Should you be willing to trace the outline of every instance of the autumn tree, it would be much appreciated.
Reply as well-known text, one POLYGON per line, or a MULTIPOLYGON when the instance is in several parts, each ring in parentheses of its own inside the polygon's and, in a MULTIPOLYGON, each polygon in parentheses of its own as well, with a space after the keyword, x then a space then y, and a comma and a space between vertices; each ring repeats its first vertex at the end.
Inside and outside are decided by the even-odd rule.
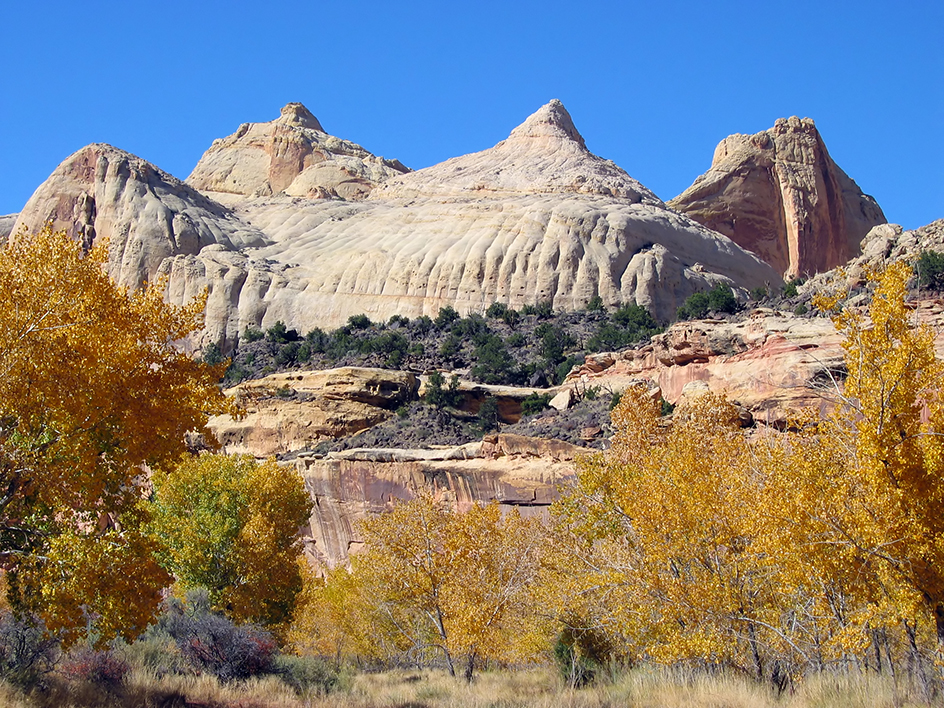
POLYGON ((276 628, 290 619, 302 581, 298 563, 301 545, 298 529, 307 522, 311 511, 311 500, 297 471, 271 460, 261 464, 249 455, 204 454, 198 457, 185 459, 168 472, 154 474, 155 499, 150 508, 153 515, 152 534, 159 544, 158 557, 162 566, 172 574, 184 590, 200 587, 208 589, 211 605, 237 621, 259 622, 276 628))
POLYGON ((50 630, 68 630, 67 639, 92 626, 102 641, 119 634, 131 638, 141 631, 156 612, 167 575, 153 560, 154 542, 142 532, 149 513, 141 503, 144 466, 162 466, 183 453, 185 432, 204 430, 209 415, 231 409, 216 385, 222 372, 193 359, 174 345, 202 326, 203 301, 181 308, 165 304, 161 281, 131 293, 115 285, 104 272, 107 245, 100 245, 84 256, 79 243, 46 229, 35 235, 20 233, 0 248, 0 481, 0 564, 8 575, 11 600, 16 607, 42 612, 50 630))
POLYGON ((440 506, 426 493, 409 502, 401 502, 390 511, 364 523, 365 551, 352 558, 353 571, 377 609, 390 618, 401 635, 416 652, 432 649, 439 653, 451 675, 455 675, 457 662, 464 661, 466 678, 471 679, 476 662, 485 659, 511 659, 527 637, 529 591, 536 577, 542 529, 538 521, 524 519, 515 511, 503 517, 497 504, 474 506, 462 514, 440 506))

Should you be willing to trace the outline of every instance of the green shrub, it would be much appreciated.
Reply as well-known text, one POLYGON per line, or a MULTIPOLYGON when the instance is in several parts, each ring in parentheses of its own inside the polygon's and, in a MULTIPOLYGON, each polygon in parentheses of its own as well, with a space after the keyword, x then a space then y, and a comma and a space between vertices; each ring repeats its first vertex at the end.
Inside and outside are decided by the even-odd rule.
POLYGON ((215 343, 209 343, 204 349, 201 358, 204 363, 210 366, 215 366, 221 363, 226 359, 222 354, 219 344, 215 343))
POLYGON ((455 374, 451 378, 448 387, 444 386, 445 382, 445 378, 440 371, 434 371, 428 377, 424 394, 424 401, 428 404, 440 409, 447 407, 456 408, 461 400, 462 395, 459 389, 459 378, 455 374))
POLYGON ((469 374, 476 380, 488 384, 495 384, 510 383, 514 377, 514 373, 516 365, 501 338, 493 334, 486 334, 480 338, 473 352, 474 363, 469 374))
POLYGON ((451 363, 456 364, 460 362, 461 356, 462 340, 454 334, 449 334, 445 339, 440 347, 439 352, 440 356, 451 363))
POLYGON ((552 300, 545 300, 537 303, 534 309, 534 314, 540 319, 548 319, 552 317, 554 313, 553 310, 553 304, 552 300))
POLYGON ((521 401, 521 409, 522 415, 533 415, 542 411, 547 408, 552 397, 551 394, 539 394, 535 392, 530 394, 521 401))
POLYGON ((389 326, 408 326, 410 322, 409 318, 396 314, 389 318, 388 323, 389 326))
POLYGON ((5 610, 0 613, 0 678, 18 687, 27 688, 37 685, 54 667, 59 655, 59 643, 57 639, 48 636, 42 623, 38 618, 25 616, 20 618, 15 617, 12 612, 5 610))
POLYGON ((809 310, 806 304, 800 302, 794 309, 794 315, 801 316, 807 314, 809 310))
POLYGON ((915 266, 915 272, 917 276, 919 288, 929 290, 939 291, 944 290, 944 253, 932 251, 923 251, 919 256, 915 266))
POLYGON ((671 403, 664 399, 661 399, 661 406, 660 415, 665 416, 671 415, 675 409, 675 405, 671 403))
POLYGON ((490 305, 485 314, 489 317, 495 319, 501 319, 509 309, 505 303, 495 302, 490 305))
POLYGON ((276 364, 280 366, 289 366, 295 363, 299 350, 301 345, 297 342, 288 342, 280 348, 275 357, 276 364))
POLYGON ((750 294, 753 301, 759 302, 765 300, 769 295, 767 287, 763 286, 758 287, 753 289, 750 294))
POLYGON ((682 305, 677 311, 677 319, 682 320, 699 319, 703 318, 708 314, 709 308, 709 295, 703 292, 696 292, 687 298, 682 305))
POLYGON ((611 397, 608 408, 611 411, 616 408, 617 405, 619 405, 621 398, 621 394, 614 392, 611 397))
POLYGON ((792 298, 798 296, 798 287, 804 283, 805 279, 798 277, 787 282, 783 288, 783 297, 788 298, 792 298))
POLYGON ((249 326, 244 330, 242 338, 245 342, 250 343, 258 341, 264 338, 265 334, 260 329, 249 326))
POLYGON ((484 398, 477 415, 477 428, 484 434, 496 429, 500 423, 499 410, 497 400, 493 397, 484 398))
POLYGON ((519 348, 523 346, 527 343, 527 339, 523 334, 519 332, 515 332, 510 335, 505 341, 506 346, 513 348, 519 348))
POLYGON ((718 283, 708 292, 709 308, 712 311, 722 313, 735 313, 738 309, 738 303, 731 288, 727 285, 723 283, 718 283))
POLYGON ((414 331, 419 335, 425 334, 431 330, 434 325, 433 321, 430 317, 423 315, 411 321, 410 329, 414 331))
POLYGON ((588 302, 586 306, 586 311, 602 311, 604 307, 603 301, 600 295, 594 295, 588 302))
POLYGON ((446 305, 440 309, 435 321, 435 326, 440 330, 444 329, 460 318, 459 314, 451 305, 446 305))
POLYGON ((349 677, 335 665, 319 657, 280 655, 275 658, 272 669, 277 676, 300 696, 325 695, 344 688, 349 681, 349 677))
POLYGON ((285 323, 280 320, 266 331, 266 339, 271 342, 279 344, 284 344, 298 339, 298 333, 294 330, 287 329, 285 323))
POLYGON ((371 327, 372 323, 368 316, 364 314, 359 314, 350 316, 347 323, 350 330, 354 331, 367 329, 371 327))
POLYGON ((521 316, 518 311, 517 311, 508 307, 502 316, 503 322, 510 327, 514 328, 519 322, 521 316))

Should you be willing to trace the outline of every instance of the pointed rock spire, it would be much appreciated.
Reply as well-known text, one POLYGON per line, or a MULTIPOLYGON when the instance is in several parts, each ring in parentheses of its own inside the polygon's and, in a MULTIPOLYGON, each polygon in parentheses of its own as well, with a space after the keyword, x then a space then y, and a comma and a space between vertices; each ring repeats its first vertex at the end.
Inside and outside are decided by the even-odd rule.
POLYGON ((526 138, 553 138, 570 140, 585 148, 585 141, 576 128, 570 115, 560 100, 554 98, 530 116, 510 134, 509 140, 514 140, 526 138))
POLYGON ((326 133, 318 120, 302 103, 296 102, 291 102, 282 108, 280 117, 275 122, 278 124, 311 129, 326 133))

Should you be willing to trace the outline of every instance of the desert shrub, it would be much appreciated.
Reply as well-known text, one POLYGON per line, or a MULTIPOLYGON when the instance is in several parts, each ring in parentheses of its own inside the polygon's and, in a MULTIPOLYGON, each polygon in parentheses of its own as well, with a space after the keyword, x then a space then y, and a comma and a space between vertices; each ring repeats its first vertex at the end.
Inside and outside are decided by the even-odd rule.
POLYGON ((529 316, 534 315, 536 311, 534 305, 526 304, 521 307, 520 314, 522 316, 529 316))
POLYGON ((431 405, 441 409, 445 407, 456 407, 460 401, 461 395, 459 391, 459 376, 453 375, 447 388, 445 385, 445 378, 440 371, 434 371, 428 376, 424 397, 425 402, 431 405))
POLYGON ((502 319, 505 324, 513 328, 519 323, 521 315, 518 311, 508 308, 502 316, 502 319))
POLYGON ((215 366, 223 362, 226 358, 223 356, 222 351, 218 343, 210 343, 203 350, 201 358, 203 362, 211 366, 215 366))
POLYGON ((521 407, 523 415, 532 415, 541 412, 547 408, 551 399, 551 394, 544 394, 532 393, 522 400, 521 407))
POLYGON ((794 315, 801 316, 806 314, 810 311, 807 305, 803 303, 799 303, 794 309, 794 315))
POLYGON ((484 399, 478 411, 476 424, 478 428, 483 434, 494 430, 498 427, 500 420, 498 402, 494 397, 489 397, 484 399))
POLYGON ((523 334, 519 332, 515 332, 510 335, 505 341, 506 346, 514 348, 519 348, 523 346, 527 343, 527 339, 523 334))
POLYGON ((709 310, 721 313, 735 313, 738 309, 738 304, 731 287, 723 283, 718 283, 708 292, 709 310))
POLYGON ((619 405, 621 398, 621 393, 614 392, 611 397, 608 407, 611 411, 616 408, 617 405, 619 405))
POLYGON ((662 398, 660 406, 660 416, 666 416, 671 415, 675 409, 675 405, 662 398))
POLYGON ((598 295, 594 295, 588 302, 586 306, 586 311, 602 311, 604 308, 603 299, 598 295))
POLYGON ((294 364, 297 358, 299 351, 301 345, 297 342, 293 341, 285 344, 280 348, 275 357, 276 364, 280 366, 288 366, 294 364))
POLYGON ((439 353, 442 358, 454 364, 459 363, 461 359, 461 353, 462 341, 457 335, 450 333, 444 340, 439 349, 439 353))
POLYGON ((783 288, 783 297, 788 298, 792 298, 798 296, 798 287, 804 283, 806 279, 800 278, 795 278, 786 283, 783 288))
POLYGON ((493 334, 487 334, 478 339, 478 343, 473 352, 473 358, 475 362, 470 371, 472 378, 487 384, 499 384, 512 382, 516 365, 501 338, 493 334))
POLYGON ((446 305, 440 309, 435 321, 435 326, 440 330, 444 329, 460 318, 459 314, 451 305, 446 305))
POLYGON ((245 342, 250 343, 258 341, 264 338, 265 334, 260 329, 249 326, 244 330, 242 338, 245 342))
POLYGON ((659 330, 659 324, 647 309, 635 303, 632 303, 623 305, 613 314, 612 318, 615 323, 627 330, 636 331, 659 330))
POLYGON ((407 351, 408 355, 415 357, 419 357, 423 356, 425 352, 425 348, 423 344, 418 342, 411 345, 407 351))
POLYGON ((433 321, 430 317, 423 315, 413 320, 410 325, 410 329, 421 335, 425 334, 431 330, 434 325, 433 321))
POLYGON ((453 322, 450 332, 460 337, 471 339, 482 335, 488 333, 488 326, 484 318, 480 315, 474 313, 465 318, 461 318, 453 322))
POLYGON ((351 315, 348 320, 348 327, 352 330, 361 330, 369 328, 372 323, 368 316, 364 314, 351 315))
POLYGON ((292 329, 288 329, 283 321, 279 320, 271 327, 267 330, 265 336, 268 341, 278 344, 284 344, 299 339, 298 334, 296 330, 292 329))
POLYGON ((534 329, 534 337, 540 341, 539 351, 549 369, 564 360, 564 350, 577 344, 575 339, 560 327, 549 323, 543 323, 534 329))
POLYGON ((403 335, 398 332, 386 332, 371 341, 371 349, 376 352, 386 355, 384 366, 390 368, 394 368, 400 365, 405 358, 410 348, 409 340, 403 335))
POLYGON ((319 657, 279 655, 274 659, 272 670, 277 675, 300 696, 309 696, 313 694, 324 695, 343 688, 347 681, 348 676, 335 665, 319 657))
POLYGON ((495 302, 490 305, 485 314, 489 317, 495 319, 500 319, 504 316, 508 309, 507 304, 499 302, 495 302))
POLYGON ((689 296, 677 310, 677 319, 681 320, 700 319, 706 316, 709 310, 709 295, 703 292, 697 292, 689 296))
POLYGON ((544 300, 539 302, 535 305, 533 314, 537 316, 540 319, 550 319, 553 315, 553 304, 552 300, 544 300))
POLYGON ((388 326, 402 326, 407 327, 410 323, 409 318, 398 314, 395 314, 390 317, 388 321, 388 326))
POLYGON ((944 290, 944 253, 932 251, 922 251, 915 265, 915 270, 918 280, 918 284, 921 289, 925 289, 939 291, 944 290))
POLYGON ((10 611, 3 611, 0 615, 0 678, 16 686, 25 687, 33 686, 41 682, 43 676, 52 670, 59 656, 59 644, 58 639, 48 636, 42 623, 38 618, 26 617, 17 618, 10 611))
POLYGON ((227 370, 223 378, 223 384, 226 386, 232 386, 248 378, 252 373, 240 365, 232 364, 227 370))
POLYGON ((223 682, 243 679, 271 671, 276 651, 276 643, 271 634, 254 625, 238 625, 229 619, 211 611, 207 591, 193 591, 188 594, 186 603, 171 600, 158 625, 173 638, 181 654, 194 668, 213 675, 223 682))
POLYGON ((103 650, 97 650, 90 647, 84 647, 70 653, 63 661, 60 667, 60 672, 71 679, 90 683, 102 688, 112 689, 120 686, 131 669, 131 665, 114 651, 109 649, 103 650))
POLYGON ((759 286, 753 289, 750 294, 752 300, 759 302, 764 300, 769 296, 768 288, 764 286, 759 286))
POLYGON ((589 401, 593 401, 597 399, 599 395, 601 390, 599 386, 588 386, 583 393, 583 398, 589 401))
POLYGON ((564 381, 574 366, 584 363, 585 357, 582 354, 569 356, 554 368, 554 381, 555 385, 559 385, 564 382, 564 381))

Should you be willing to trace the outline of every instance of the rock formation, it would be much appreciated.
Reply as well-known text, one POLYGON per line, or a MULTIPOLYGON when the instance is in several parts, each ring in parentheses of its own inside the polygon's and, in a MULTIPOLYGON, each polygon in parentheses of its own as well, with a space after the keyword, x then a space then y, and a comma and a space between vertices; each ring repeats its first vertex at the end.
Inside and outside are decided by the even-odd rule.
POLYGON ((195 255, 210 247, 230 252, 264 246, 268 241, 262 232, 244 222, 225 207, 215 202, 144 160, 106 144, 92 144, 78 151, 65 160, 35 192, 19 214, 13 233, 24 227, 34 232, 50 221, 55 230, 64 229, 88 246, 102 238, 108 239, 110 250, 109 273, 121 285, 136 287, 155 276, 166 259, 184 255, 195 255))
POLYGON ((380 182, 408 171, 400 162, 375 156, 360 146, 327 134, 315 116, 300 103, 290 103, 283 108, 279 118, 271 122, 242 124, 234 134, 215 141, 205 153, 187 180, 188 184, 223 203, 232 204, 249 197, 270 196, 283 192, 289 196, 315 198, 337 197, 356 200, 364 197, 380 182))
POLYGON ((121 283, 133 285, 159 274, 168 277, 168 298, 182 304, 205 289, 209 291, 204 342, 215 341, 228 348, 247 326, 268 327, 280 320, 300 331, 343 324, 351 315, 365 313, 374 319, 435 314, 446 304, 466 314, 502 300, 515 307, 550 299, 558 310, 582 307, 596 294, 609 304, 635 301, 667 320, 691 293, 724 281, 748 288, 780 281, 773 269, 726 238, 669 209, 616 165, 590 153, 561 103, 552 100, 494 148, 390 179, 402 166, 376 158, 354 145, 326 135, 317 120, 300 104, 290 104, 275 122, 250 125, 211 147, 189 179, 204 195, 139 159, 104 145, 91 145, 67 159, 35 193, 17 222, 35 230, 49 217, 84 241, 109 237, 112 250, 111 272, 121 283), (338 169, 362 186, 347 191, 338 169), (206 195, 229 200, 232 210, 206 195))
POLYGON ((697 178, 690 188, 668 203, 671 207, 716 231, 725 234, 741 246, 756 253, 778 271, 792 277, 825 271, 847 261, 858 253, 860 241, 872 227, 886 221, 881 209, 872 197, 863 194, 856 184, 833 162, 812 119, 792 117, 778 120, 773 128, 753 135, 736 134, 726 138, 717 146, 710 170, 697 178))
POLYGON ((0 241, 5 240, 12 232, 18 217, 18 214, 10 214, 8 215, 0 215, 0 241))
POLYGON ((379 369, 346 367, 330 370, 281 373, 241 384, 226 392, 236 397, 245 413, 241 419, 235 421, 229 416, 217 416, 210 420, 209 427, 229 454, 250 454, 261 458, 309 449, 321 442, 351 435, 379 423, 393 415, 393 410, 414 397, 420 384, 411 373, 379 369))

